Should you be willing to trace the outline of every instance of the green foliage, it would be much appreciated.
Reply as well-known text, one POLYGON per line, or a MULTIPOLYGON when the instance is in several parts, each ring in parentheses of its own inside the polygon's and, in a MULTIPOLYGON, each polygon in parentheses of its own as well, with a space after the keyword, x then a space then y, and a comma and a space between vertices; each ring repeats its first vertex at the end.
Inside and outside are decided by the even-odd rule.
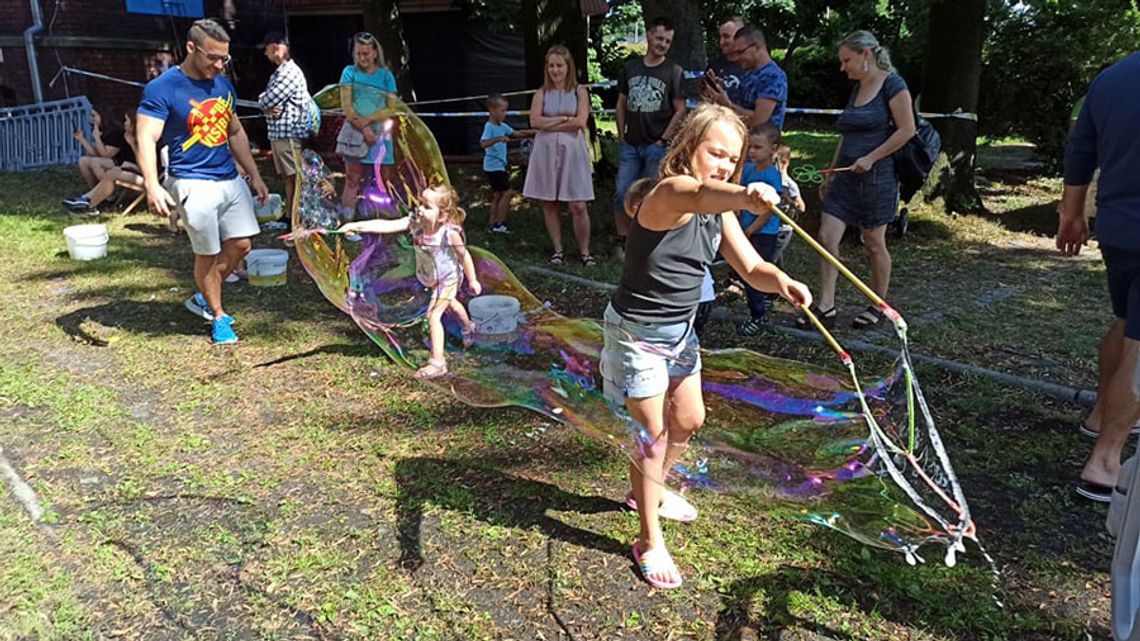
POLYGON ((520 6, 518 2, 513 2, 509 0, 456 0, 456 6, 467 13, 469 19, 491 32, 511 33, 516 32, 521 21, 519 13, 520 6))
MULTIPOLYGON (((625 2, 612 10, 602 22, 600 42, 595 45, 593 54, 596 60, 599 79, 615 79, 623 63, 631 56, 643 54, 645 50, 644 39, 644 23, 640 2, 625 2)), ((595 79, 592 75, 590 79, 593 83, 595 79)))
POLYGON ((814 44, 797 48, 790 64, 786 64, 785 50, 772 51, 773 56, 785 70, 789 77, 789 105, 804 107, 837 108, 845 104, 850 93, 852 84, 843 73, 838 72, 838 62, 835 47, 814 44))
POLYGON ((1059 163, 1066 135, 1068 116, 1076 100, 1083 95, 1099 68, 1140 49, 1140 13, 1134 0, 1083 0, 1079 2, 1062 2, 1055 0, 1029 0, 1012 7, 1004 2, 995 2, 990 11, 990 32, 985 49, 980 106, 982 132, 990 135, 1022 135, 1037 145, 1040 156, 1055 166, 1059 163))
POLYGON ((717 29, 723 21, 734 15, 742 15, 749 24, 760 25, 766 36, 770 49, 810 44, 831 48, 847 33, 856 29, 867 29, 879 36, 886 44, 893 45, 899 34, 909 35, 911 25, 905 23, 921 4, 896 0, 880 0, 871 3, 863 2, 816 0, 733 0, 726 2, 716 2, 710 8, 710 18, 706 24, 706 43, 710 56, 719 54, 717 29))
MULTIPOLYGON (((992 136, 1021 136, 1036 144, 1043 159, 1058 165, 1065 138, 1067 116, 1100 67, 1140 48, 1140 11, 1135 0, 990 0, 980 93, 980 133, 992 136)), ((838 107, 846 102, 851 85, 837 69, 834 46, 847 33, 856 29, 869 29, 891 50, 893 61, 916 95, 921 95, 929 0, 877 0, 871 2, 848 0, 703 0, 706 49, 711 59, 719 54, 717 27, 728 17, 741 14, 748 23, 762 25, 774 56, 789 74, 790 102, 793 106, 838 107)), ((614 78, 627 58, 644 52, 642 6, 637 0, 610 0, 611 11, 595 29, 587 72, 591 82, 614 78)), ((488 30, 515 31, 519 22, 518 3, 510 0, 459 0, 459 5, 488 30)))

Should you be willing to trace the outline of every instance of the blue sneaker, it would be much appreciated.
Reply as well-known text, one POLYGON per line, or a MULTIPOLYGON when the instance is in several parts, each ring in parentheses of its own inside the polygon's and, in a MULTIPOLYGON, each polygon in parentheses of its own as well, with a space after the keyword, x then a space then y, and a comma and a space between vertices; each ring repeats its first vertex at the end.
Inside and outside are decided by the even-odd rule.
POLYGON ((238 337, 232 328, 233 318, 228 315, 224 315, 212 321, 212 339, 215 344, 231 344, 238 342, 238 337))
POLYGON ((200 292, 196 292, 195 294, 185 301, 185 306, 191 313, 208 321, 213 321, 215 317, 209 308, 204 298, 200 292))

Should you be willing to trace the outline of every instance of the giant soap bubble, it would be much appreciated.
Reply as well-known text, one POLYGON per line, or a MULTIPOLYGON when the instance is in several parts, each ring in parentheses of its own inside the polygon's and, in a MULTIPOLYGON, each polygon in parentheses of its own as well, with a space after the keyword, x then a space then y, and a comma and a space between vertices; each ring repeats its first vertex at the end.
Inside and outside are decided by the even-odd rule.
MULTIPOLYGON (((913 563, 924 543, 945 545, 947 562, 952 564, 964 538, 976 539, 969 511, 915 379, 904 344, 894 365, 883 375, 861 386, 852 365, 847 372, 783 360, 740 349, 703 352, 703 389, 708 410, 706 423, 666 482, 742 496, 766 512, 805 519, 839 531, 867 545, 900 551, 913 563)), ((448 175, 433 136, 412 110, 392 95, 380 98, 381 110, 373 115, 376 163, 367 167, 365 183, 357 198, 344 201, 344 161, 335 153, 333 139, 341 126, 339 88, 331 87, 316 97, 326 116, 322 138, 300 158, 299 204, 292 216, 298 255, 324 295, 345 313, 397 364, 412 371, 427 362, 429 345, 425 319, 433 293, 416 275, 414 252, 408 234, 349 236, 324 232, 355 218, 399 218, 412 212, 425 185, 448 184, 448 175)), ((603 397, 598 365, 603 333, 598 321, 564 318, 538 301, 494 254, 469 247, 483 292, 476 298, 464 287, 457 295, 479 327, 477 335, 465 337, 453 314, 443 315, 448 373, 427 382, 469 404, 485 407, 514 405, 529 408, 629 454, 644 446, 642 430, 603 397)))

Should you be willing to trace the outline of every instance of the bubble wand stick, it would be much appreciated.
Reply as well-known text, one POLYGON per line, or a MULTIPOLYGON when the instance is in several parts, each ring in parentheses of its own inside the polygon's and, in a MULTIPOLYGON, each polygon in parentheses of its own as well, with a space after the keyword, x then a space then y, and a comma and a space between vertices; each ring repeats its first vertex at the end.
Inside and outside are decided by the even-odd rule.
MULTIPOLYGON (((918 390, 906 345, 906 323, 898 313, 804 230, 777 207, 771 206, 771 210, 786 223, 818 253, 850 281, 891 319, 903 344, 904 369, 907 383, 907 442, 905 448, 894 442, 883 430, 875 419, 862 392, 852 358, 807 306, 801 305, 799 309, 822 335, 827 343, 838 355, 850 374, 874 441, 894 456, 901 456, 924 484, 958 516, 959 524, 952 524, 928 504, 904 475, 902 469, 889 456, 881 457, 882 464, 895 482, 921 510, 943 526, 957 540, 947 549, 946 564, 952 567, 955 563, 955 551, 965 551, 960 539, 969 538, 977 542, 975 525, 970 516, 967 504, 940 439, 936 437, 929 411, 918 390), (935 453, 942 465, 943 473, 949 478, 952 497, 927 473, 915 455, 915 401, 920 405, 934 440, 935 453)), ((913 564, 918 557, 913 549, 907 551, 907 561, 913 564)))
POLYGON ((905 333, 907 326, 901 315, 867 285, 863 282, 825 248, 785 213, 775 206, 771 206, 771 210, 785 223, 789 226, 822 257, 834 267, 881 310, 884 315, 891 321, 899 332, 905 333))
POLYGON ((852 171, 854 166, 826 169, 820 170, 811 165, 800 165, 791 170, 792 175, 797 181, 815 184, 821 184, 825 181, 823 176, 841 172, 852 171))

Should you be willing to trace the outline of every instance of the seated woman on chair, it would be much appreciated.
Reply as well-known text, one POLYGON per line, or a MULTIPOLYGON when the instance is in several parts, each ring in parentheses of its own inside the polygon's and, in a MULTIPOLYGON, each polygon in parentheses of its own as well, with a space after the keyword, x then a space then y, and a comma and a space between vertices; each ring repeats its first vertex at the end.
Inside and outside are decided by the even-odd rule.
POLYGON ((91 140, 87 139, 81 130, 77 129, 73 132, 73 137, 82 147, 83 153, 77 164, 80 174, 89 187, 93 187, 102 177, 105 172, 121 164, 123 160, 118 157, 127 146, 124 137, 124 132, 117 127, 115 116, 108 111, 110 128, 103 130, 104 121, 102 115, 98 110, 92 109, 91 115, 93 124, 91 140))
MULTIPOLYGON (((141 192, 143 188, 143 181, 139 167, 135 164, 137 148, 135 129, 136 112, 130 110, 124 118, 124 147, 116 157, 121 159, 121 163, 102 172, 101 177, 89 191, 75 198, 63 200, 64 206, 74 213, 98 214, 98 206, 113 195, 116 186, 124 186, 141 192)), ((170 227, 176 231, 177 227, 176 219, 170 221, 170 227)))

